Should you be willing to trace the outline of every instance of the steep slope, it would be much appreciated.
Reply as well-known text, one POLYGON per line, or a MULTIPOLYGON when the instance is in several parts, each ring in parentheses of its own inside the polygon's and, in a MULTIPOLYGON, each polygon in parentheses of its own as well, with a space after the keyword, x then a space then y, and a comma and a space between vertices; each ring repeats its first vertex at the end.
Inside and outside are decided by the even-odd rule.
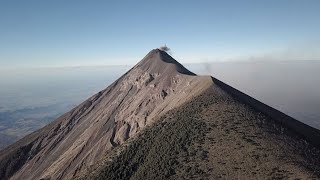
POLYGON ((242 103, 237 97, 233 97, 217 84, 213 84, 211 87, 185 104, 169 111, 157 120, 152 126, 148 127, 134 139, 123 147, 119 146, 109 156, 76 179, 130 179, 134 180, 145 179, 320 179, 320 151, 303 137, 271 117, 258 111, 248 104, 242 103))
POLYGON ((114 148, 124 143, 128 138, 133 137, 147 125, 152 123, 154 119, 172 109, 181 105, 206 90, 213 83, 210 77, 202 76, 204 77, 197 76, 186 69, 165 52, 158 49, 155 49, 150 52, 135 66, 107 88, 93 96, 72 110, 45 127, 29 135, 0 152, 0 176, 4 179, 41 179, 69 179, 76 175, 85 168, 100 160, 114 148))

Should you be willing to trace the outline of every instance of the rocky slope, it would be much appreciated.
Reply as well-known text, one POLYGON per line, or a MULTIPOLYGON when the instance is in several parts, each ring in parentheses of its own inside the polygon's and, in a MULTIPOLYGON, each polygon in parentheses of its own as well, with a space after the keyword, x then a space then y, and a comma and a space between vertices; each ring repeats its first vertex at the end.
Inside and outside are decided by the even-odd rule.
POLYGON ((92 165, 103 157, 115 147, 119 146, 129 138, 134 136, 145 127, 153 122, 154 117, 160 116, 169 110, 179 106, 208 88, 212 83, 211 77, 197 76, 186 69, 165 52, 158 49, 155 49, 150 52, 134 67, 107 88, 93 96, 72 110, 45 127, 29 135, 10 146, 0 152, 0 176, 4 179, 41 179, 69 179, 75 176, 85 168, 92 165))

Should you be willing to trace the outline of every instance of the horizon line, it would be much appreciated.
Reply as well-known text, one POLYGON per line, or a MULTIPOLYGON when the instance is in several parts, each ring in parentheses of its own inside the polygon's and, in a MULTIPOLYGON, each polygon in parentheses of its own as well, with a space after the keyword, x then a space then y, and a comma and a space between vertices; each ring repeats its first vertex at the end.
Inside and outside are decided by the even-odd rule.
MULTIPOLYGON (((87 65, 56 65, 36 66, 4 66, 0 67, 0 70, 4 70, 27 69, 59 69, 68 68, 66 69, 73 68, 96 68, 115 67, 121 67, 128 66, 132 67, 136 64, 91 64, 87 65)), ((253 60, 247 59, 249 60, 230 60, 210 61, 206 61, 204 60, 200 62, 192 62, 180 63, 184 65, 195 64, 201 64, 220 63, 252 63, 271 62, 320 62, 320 60, 313 59, 307 60, 300 60, 296 59, 288 60, 277 60, 273 59, 267 60, 253 60)))

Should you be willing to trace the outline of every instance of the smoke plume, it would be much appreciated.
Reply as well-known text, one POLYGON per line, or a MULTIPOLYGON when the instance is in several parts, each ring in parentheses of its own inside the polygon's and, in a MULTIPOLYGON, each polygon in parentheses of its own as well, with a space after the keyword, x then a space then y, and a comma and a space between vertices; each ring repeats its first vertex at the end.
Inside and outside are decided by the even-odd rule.
POLYGON ((159 49, 168 53, 171 54, 171 49, 166 45, 162 46, 159 48, 159 49))

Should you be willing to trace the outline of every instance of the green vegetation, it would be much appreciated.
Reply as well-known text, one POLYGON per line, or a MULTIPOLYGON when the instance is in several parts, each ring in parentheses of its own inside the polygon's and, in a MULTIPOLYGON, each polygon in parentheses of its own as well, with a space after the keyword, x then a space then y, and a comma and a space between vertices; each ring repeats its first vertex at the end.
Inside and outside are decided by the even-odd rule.
POLYGON ((136 138, 124 145, 116 147, 111 153, 107 155, 105 160, 113 160, 100 162, 84 173, 82 179, 163 179, 219 179, 258 178, 269 178, 278 179, 298 177, 305 179, 319 177, 319 150, 311 146, 303 139, 277 121, 261 113, 225 94, 220 89, 213 89, 195 98, 191 102, 169 112, 156 121, 152 126, 148 127, 136 138))
POLYGON ((169 179, 175 179, 176 170, 179 169, 191 175, 194 173, 199 173, 197 169, 191 169, 188 167, 182 167, 184 166, 179 159, 186 157, 195 156, 198 154, 205 154, 200 152, 196 152, 194 147, 192 147, 192 142, 196 141, 200 143, 207 130, 206 124, 202 121, 198 119, 197 115, 201 108, 203 102, 196 103, 195 101, 186 105, 176 110, 169 112, 164 116, 155 124, 151 127, 148 128, 135 140, 111 162, 107 162, 99 173, 85 178, 90 179, 169 179))

